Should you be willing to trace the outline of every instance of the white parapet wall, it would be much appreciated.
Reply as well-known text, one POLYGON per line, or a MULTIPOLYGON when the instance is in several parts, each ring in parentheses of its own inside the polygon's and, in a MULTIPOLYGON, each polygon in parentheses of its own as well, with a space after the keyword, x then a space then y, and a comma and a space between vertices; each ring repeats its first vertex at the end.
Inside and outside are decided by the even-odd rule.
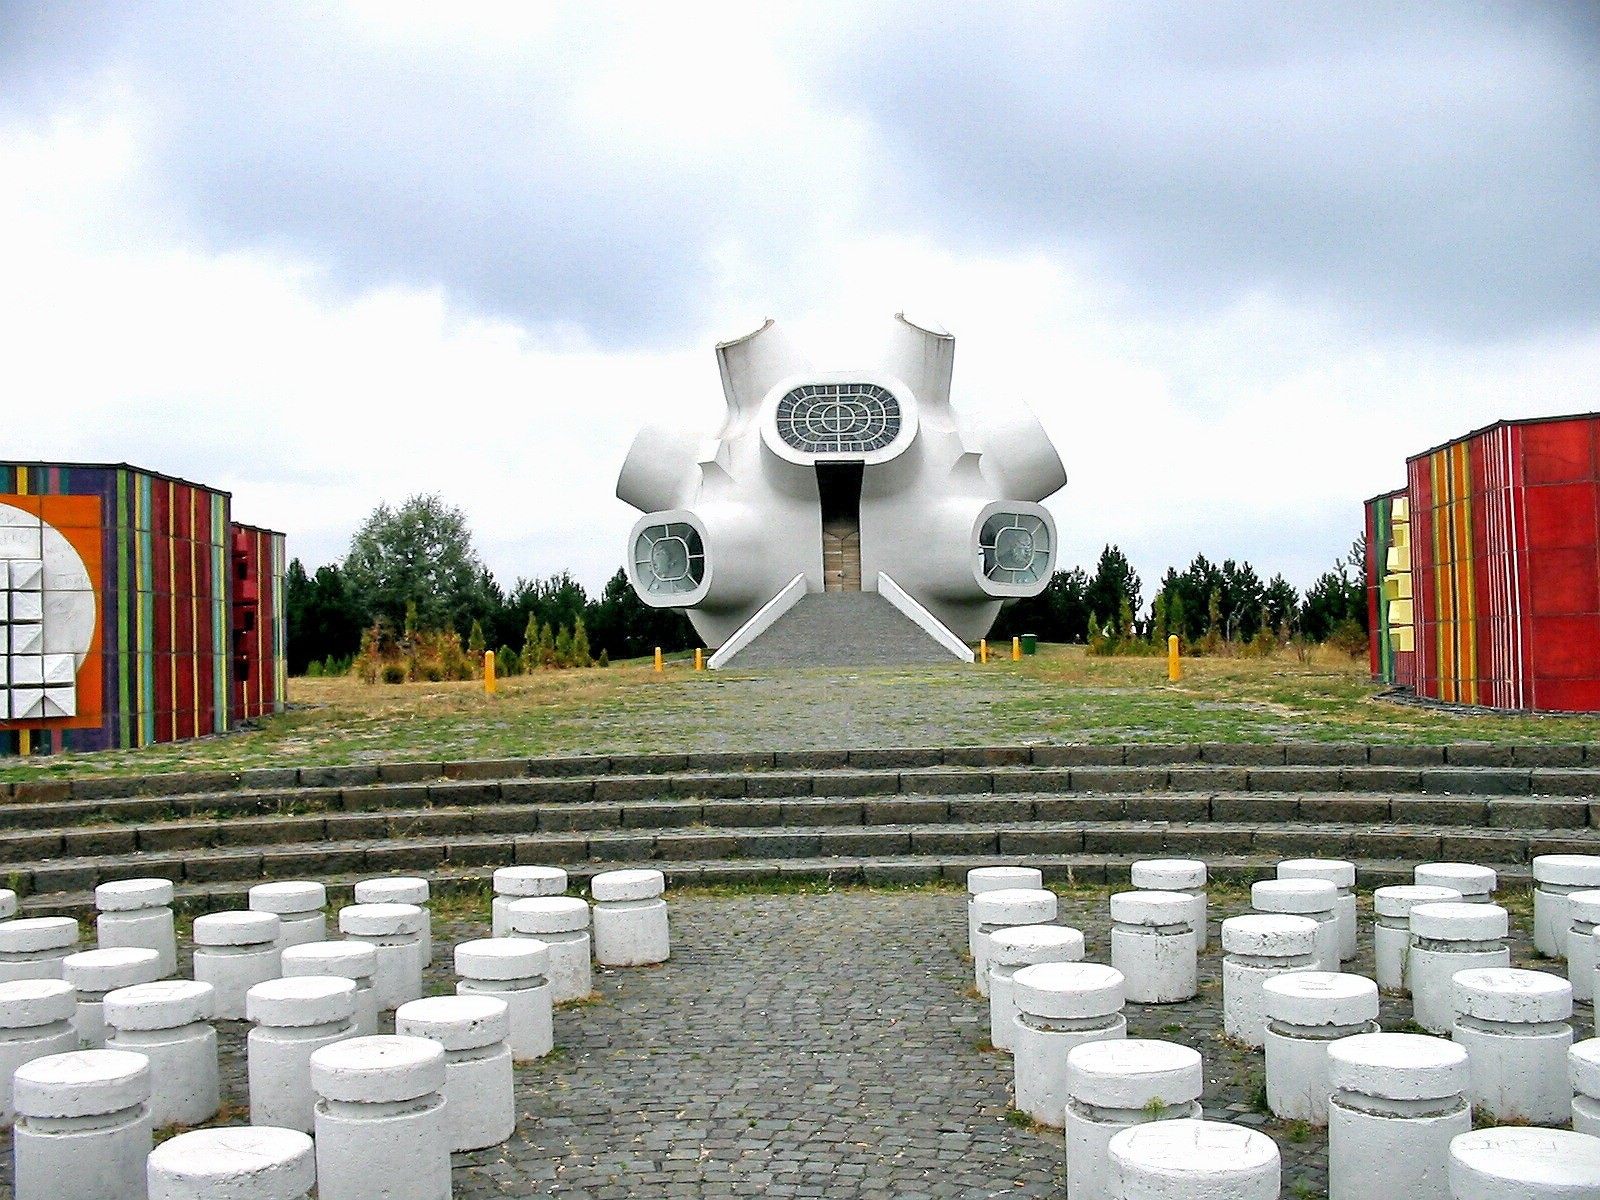
POLYGON ((707 665, 712 669, 719 669, 768 629, 802 599, 807 591, 806 575, 800 573, 766 603, 710 656, 707 665))
POLYGON ((880 594, 954 656, 969 663, 976 659, 973 650, 927 609, 885 573, 880 573, 877 578, 877 589, 880 594))

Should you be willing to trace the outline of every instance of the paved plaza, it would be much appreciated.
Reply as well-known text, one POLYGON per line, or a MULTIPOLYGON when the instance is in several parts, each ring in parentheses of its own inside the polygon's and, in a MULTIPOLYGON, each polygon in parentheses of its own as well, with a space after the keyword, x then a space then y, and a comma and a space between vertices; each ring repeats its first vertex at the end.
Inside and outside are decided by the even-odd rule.
MULTIPOLYGON (((1008 1118, 1009 1056, 987 1051, 987 1003, 973 998, 965 948, 965 898, 959 891, 850 891, 811 895, 671 896, 674 955, 662 968, 596 972, 597 1000, 558 1011, 555 1054, 517 1070, 518 1129, 509 1144, 456 1157, 455 1191, 462 1200, 550 1195, 582 1200, 663 1197, 1039 1197, 1064 1195, 1061 1135, 1027 1128, 1008 1118)), ((1168 1038, 1195 1046, 1206 1059, 1206 1115, 1267 1128, 1283 1151, 1285 1196, 1325 1195, 1325 1143, 1321 1133, 1274 1123, 1255 1110, 1262 1060, 1221 1041, 1220 953, 1214 932, 1198 1000, 1175 1006, 1128 1006, 1129 1036, 1168 1038)), ((1109 959, 1108 924, 1104 895, 1064 895, 1060 919, 1085 931, 1090 959, 1109 959)), ((223 1023, 224 1097, 240 1122, 246 1098, 242 1023, 223 1023)), ((430 992, 452 990, 447 946, 485 932, 476 923, 439 923, 430 992)), ((1384 1028, 1403 1029, 1409 1007, 1385 1001, 1384 1028)), ((1370 926, 1363 916, 1363 958, 1346 968, 1370 974, 1370 926)), ((1514 942, 1517 964, 1551 968, 1532 959, 1525 934, 1514 942)), ((5 1139, 0 1196, 10 1197, 10 1138, 5 1139)), ((1241 899, 1212 905, 1216 921, 1243 909, 1241 899)), ((1586 1005, 1575 1020, 1578 1037, 1589 1036, 1590 1018, 1586 1005)))

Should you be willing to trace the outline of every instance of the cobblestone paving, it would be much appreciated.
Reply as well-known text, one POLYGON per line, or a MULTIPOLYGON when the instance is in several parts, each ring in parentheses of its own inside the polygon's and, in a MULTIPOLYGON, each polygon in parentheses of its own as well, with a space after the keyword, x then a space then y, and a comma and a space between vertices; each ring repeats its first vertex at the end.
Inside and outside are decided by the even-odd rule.
MULTIPOLYGON (((576 1199, 751 1196, 848 1198, 1037 1197, 1064 1195, 1061 1136, 1008 1121, 1010 1057, 982 1049, 988 1034, 986 1003, 973 998, 965 947, 964 897, 960 893, 846 891, 829 894, 672 897, 674 959, 658 969, 596 972, 597 1001, 558 1011, 555 1055, 517 1070, 518 1131, 507 1145, 456 1157, 455 1194, 461 1200, 548 1195, 576 1199)), ((1221 1041, 1220 951, 1214 929, 1198 999, 1181 1005, 1128 1007, 1129 1035, 1176 1040, 1199 1048, 1207 1061, 1206 1114, 1267 1129, 1283 1151, 1285 1196, 1323 1196, 1326 1191, 1325 1139, 1320 1131, 1287 1127, 1256 1111, 1262 1058, 1221 1041)), ((1109 932, 1103 897, 1064 898, 1060 920, 1084 930, 1091 959, 1109 959, 1109 932)), ((223 1024, 224 1096, 240 1121, 246 1098, 242 1023, 223 1024)), ((439 926, 429 992, 453 991, 447 946, 484 932, 470 922, 439 926)), ((10 1138, 0 1143, 0 1197, 11 1197, 10 1138)), ((1402 1029, 1410 1007, 1385 1000, 1383 1028, 1402 1029)), ((1547 969, 1519 934, 1514 952, 1518 965, 1547 969)), ((1370 924, 1363 914, 1363 956, 1346 970, 1370 973, 1370 924)), ((1587 1006, 1574 1021, 1578 1038, 1591 1035, 1587 1006)), ((1214 921, 1243 907, 1213 903, 1214 921)))

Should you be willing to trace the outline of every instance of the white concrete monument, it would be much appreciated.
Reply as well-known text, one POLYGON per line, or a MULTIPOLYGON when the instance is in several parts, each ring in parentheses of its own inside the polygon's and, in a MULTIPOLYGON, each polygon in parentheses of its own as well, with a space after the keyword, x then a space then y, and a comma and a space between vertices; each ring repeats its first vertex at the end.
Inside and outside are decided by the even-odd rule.
POLYGON ((862 626, 887 602, 921 628, 928 657, 972 658, 967 644, 986 636, 1004 602, 1041 593, 1053 572, 1057 540, 1054 519, 1040 503, 1067 483, 1061 460, 1037 419, 1024 408, 974 414, 951 407, 954 340, 947 332, 899 315, 871 360, 842 370, 818 370, 774 322, 716 348, 727 412, 714 436, 648 425, 637 435, 618 478, 617 496, 643 513, 630 533, 626 563, 630 582, 647 605, 685 610, 713 654, 713 668, 732 662, 798 605, 822 620, 862 626), (859 601, 814 600, 825 591, 865 594, 859 601))

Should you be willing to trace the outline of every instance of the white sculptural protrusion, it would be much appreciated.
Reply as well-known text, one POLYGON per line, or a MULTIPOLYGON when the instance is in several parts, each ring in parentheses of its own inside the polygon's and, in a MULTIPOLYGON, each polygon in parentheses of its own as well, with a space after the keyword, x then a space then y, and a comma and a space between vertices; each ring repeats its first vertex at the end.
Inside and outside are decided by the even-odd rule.
POLYGON ((901 315, 892 323, 877 362, 863 368, 818 371, 771 320, 752 334, 716 347, 727 410, 721 429, 705 441, 681 431, 647 425, 636 437, 618 479, 617 496, 645 514, 631 530, 626 571, 647 605, 685 610, 708 646, 721 646, 763 607, 800 578, 807 592, 826 591, 823 544, 830 511, 845 509, 859 548, 859 589, 875 591, 884 575, 966 643, 985 637, 1005 601, 1040 593, 1053 571, 1057 541, 1054 519, 1039 503, 1066 484, 1066 470, 1040 423, 1025 407, 976 421, 949 402, 955 339, 940 329, 916 325, 901 315))

